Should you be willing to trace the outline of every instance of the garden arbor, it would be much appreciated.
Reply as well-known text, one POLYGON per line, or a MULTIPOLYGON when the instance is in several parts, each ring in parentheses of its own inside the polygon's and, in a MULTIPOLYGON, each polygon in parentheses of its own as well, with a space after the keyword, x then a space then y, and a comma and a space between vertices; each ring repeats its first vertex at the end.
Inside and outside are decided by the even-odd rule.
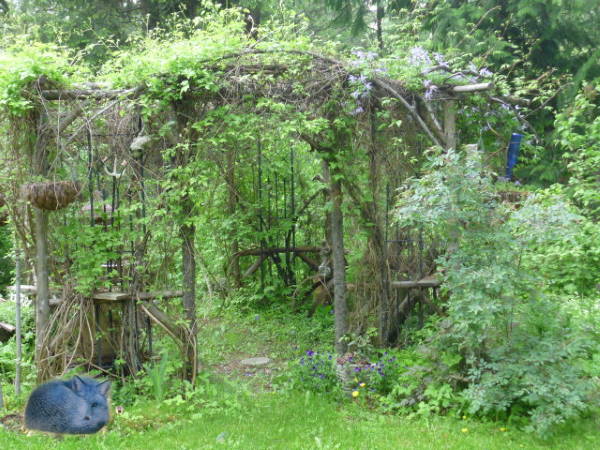
POLYGON ((114 369, 103 358, 107 353, 123 361, 118 370, 134 374, 152 353, 152 322, 178 343, 186 362, 186 376, 193 378, 198 369, 196 304, 199 266, 210 290, 212 274, 203 252, 210 237, 228 258, 230 285, 240 285, 268 265, 286 285, 297 285, 318 266, 309 253, 331 251, 337 352, 344 355, 347 345, 341 338, 349 331, 346 287, 348 262, 344 215, 349 213, 354 232, 366 234, 368 243, 354 253, 356 296, 352 321, 377 325, 381 343, 387 343, 407 303, 393 291, 396 274, 390 268, 385 201, 407 174, 400 148, 420 149, 433 145, 448 148, 456 145, 455 106, 462 92, 490 91, 491 83, 439 86, 437 101, 425 101, 418 93, 408 91, 403 83, 373 70, 373 61, 365 76, 354 65, 304 49, 275 49, 241 40, 231 48, 223 48, 210 55, 189 53, 195 42, 181 41, 159 51, 168 53, 169 63, 153 70, 147 65, 138 77, 123 59, 117 65, 125 75, 113 77, 112 85, 95 81, 77 83, 40 71, 25 79, 18 94, 28 106, 18 109, 6 107, 1 116, 9 136, 4 157, 11 165, 2 183, 6 204, 29 262, 35 262, 36 310, 36 360, 43 379, 81 362, 106 371, 114 369), (236 217, 219 235, 205 236, 213 218, 236 217), (184 321, 177 320, 171 298, 180 298, 184 321), (259 256, 251 265, 242 255, 259 256), (308 229, 324 231, 311 239, 308 229), (270 160, 269 176, 265 176, 266 160, 270 160), (177 56, 178 46, 186 48, 181 57, 177 56))

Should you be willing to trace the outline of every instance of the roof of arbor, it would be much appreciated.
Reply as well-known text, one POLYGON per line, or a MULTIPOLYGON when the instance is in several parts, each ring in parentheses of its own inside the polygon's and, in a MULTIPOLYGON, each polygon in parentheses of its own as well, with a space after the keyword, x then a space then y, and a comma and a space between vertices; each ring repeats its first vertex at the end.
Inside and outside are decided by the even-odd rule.
MULTIPOLYGON (((316 113, 334 97, 338 102, 333 110, 357 115, 384 98, 394 99, 414 122, 415 128, 426 135, 436 145, 445 146, 446 136, 434 109, 423 97, 422 79, 436 73, 445 75, 427 100, 448 100, 460 98, 461 94, 480 91, 493 92, 493 84, 484 80, 477 72, 452 73, 446 64, 424 69, 410 68, 414 77, 410 82, 393 78, 407 66, 406 59, 398 57, 385 61, 395 69, 389 71, 368 52, 355 52, 355 59, 346 61, 319 53, 318 45, 273 39, 256 41, 245 35, 239 25, 225 24, 225 31, 198 31, 190 38, 162 42, 155 40, 136 51, 124 53, 108 63, 98 76, 90 76, 73 68, 64 56, 56 63, 46 50, 39 52, 41 60, 23 64, 21 73, 8 65, 21 58, 33 60, 28 50, 21 54, 15 52, 5 65, 0 53, 0 73, 5 72, 5 79, 15 78, 13 86, 3 93, 0 89, 0 110, 11 110, 13 104, 5 98, 20 88, 22 96, 30 103, 52 101, 131 99, 142 97, 173 101, 192 96, 214 104, 237 103, 246 96, 265 97, 293 106, 298 110, 316 113)), ((490 99, 502 103, 510 103, 517 100, 487 93, 490 99)), ((78 109, 92 107, 78 101, 78 109)), ((98 109, 92 114, 100 115, 103 109, 98 109)))
MULTIPOLYGON (((177 86, 185 86, 185 95, 195 95, 208 101, 219 103, 229 103, 245 96, 266 97, 291 105, 302 111, 317 109, 329 100, 341 85, 349 92, 357 89, 350 84, 360 78, 369 91, 363 102, 373 104, 383 98, 396 99, 415 122, 417 127, 429 137, 435 145, 445 146, 444 132, 431 108, 425 107, 426 102, 417 90, 409 90, 403 82, 381 75, 359 76, 357 71, 348 63, 312 52, 288 50, 276 51, 262 51, 249 48, 242 52, 223 56, 218 64, 213 61, 199 61, 206 64, 205 70, 215 74, 218 87, 206 88, 192 76, 188 78, 183 74, 171 83, 177 86), (279 55, 298 57, 294 64, 277 63, 270 60, 279 55), (294 88, 299 84, 303 85, 302 91, 294 88), (270 57, 264 62, 261 57, 266 55, 270 57)), ((152 87, 145 84, 122 89, 115 89, 104 83, 88 83, 76 84, 69 88, 57 88, 44 80, 36 85, 37 90, 43 100, 56 101, 91 99, 133 99, 145 94, 154 95, 152 87)), ((462 94, 493 90, 492 82, 479 82, 462 84, 447 84, 436 89, 434 100, 455 100, 462 94)))

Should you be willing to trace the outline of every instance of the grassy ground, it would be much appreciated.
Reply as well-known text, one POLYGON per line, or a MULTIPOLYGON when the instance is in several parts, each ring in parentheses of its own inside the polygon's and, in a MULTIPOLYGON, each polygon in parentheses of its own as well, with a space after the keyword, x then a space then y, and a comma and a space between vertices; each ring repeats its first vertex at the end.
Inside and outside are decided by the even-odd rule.
POLYGON ((169 415, 168 410, 160 411, 160 425, 155 425, 152 418, 157 412, 154 405, 138 405, 127 417, 119 416, 105 433, 87 437, 68 436, 61 441, 45 436, 25 436, 0 430, 0 448, 5 449, 161 449, 201 449, 224 448, 255 449, 524 449, 587 449, 596 448, 599 436, 597 422, 589 420, 579 424, 576 429, 566 430, 553 440, 542 441, 517 430, 508 429, 504 432, 499 425, 444 418, 409 420, 399 417, 383 416, 365 411, 358 406, 350 404, 340 408, 333 401, 313 395, 263 393, 245 401, 246 407, 227 411, 190 414, 186 416, 169 415))
POLYGON ((600 422, 597 417, 585 419, 558 431, 554 438, 544 441, 508 425, 440 417, 414 419, 382 415, 365 407, 360 400, 340 403, 323 395, 276 390, 278 377, 285 371, 286 361, 296 357, 309 348, 316 349, 328 341, 331 328, 324 320, 311 320, 282 316, 263 317, 259 315, 205 320, 201 334, 203 360, 211 377, 205 377, 195 395, 193 405, 181 397, 161 402, 138 398, 136 403, 125 406, 125 413, 116 416, 104 432, 91 436, 68 436, 60 441, 52 437, 40 434, 30 436, 0 428, 0 449, 191 449, 231 448, 248 449, 405 449, 587 449, 596 448, 600 437, 600 422), (267 368, 248 368, 239 364, 240 359, 252 356, 266 356, 274 360, 267 368))

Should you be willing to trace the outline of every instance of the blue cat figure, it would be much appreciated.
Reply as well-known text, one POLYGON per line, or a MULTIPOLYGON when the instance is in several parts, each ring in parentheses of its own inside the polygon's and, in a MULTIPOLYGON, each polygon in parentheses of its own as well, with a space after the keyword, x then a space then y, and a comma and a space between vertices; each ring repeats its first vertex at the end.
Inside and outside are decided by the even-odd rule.
POLYGON ((42 384, 33 391, 28 400, 25 411, 25 425, 29 429, 61 434, 91 434, 100 430, 109 421, 107 394, 111 383, 107 381, 99 383, 92 379, 76 376, 67 381, 57 380, 42 384))

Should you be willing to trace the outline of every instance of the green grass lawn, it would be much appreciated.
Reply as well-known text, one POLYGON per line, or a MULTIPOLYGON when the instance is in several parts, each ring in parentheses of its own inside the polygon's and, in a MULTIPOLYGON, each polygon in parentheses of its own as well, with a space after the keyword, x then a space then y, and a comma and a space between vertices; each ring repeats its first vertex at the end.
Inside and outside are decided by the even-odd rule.
POLYGON ((511 449, 527 448, 588 449, 597 448, 600 437, 598 420, 589 419, 562 431, 551 440, 543 441, 525 433, 496 424, 436 417, 431 419, 408 419, 396 416, 385 416, 364 410, 360 405, 351 403, 341 407, 334 401, 311 394, 262 393, 244 399, 236 408, 198 410, 185 415, 179 415, 162 406, 160 410, 151 404, 140 404, 115 419, 106 432, 91 436, 67 436, 61 441, 45 435, 28 436, 0 430, 0 449, 8 449, 155 449, 199 449, 222 448, 259 449, 511 449))
MULTIPOLYGON (((286 361, 296 358, 309 348, 315 349, 332 340, 331 326, 324 326, 322 322, 287 316, 264 316, 253 315, 246 317, 232 316, 206 321, 201 328, 200 339, 203 344, 201 354, 207 376, 202 377, 192 403, 177 399, 160 402, 138 397, 133 406, 125 406, 124 414, 115 416, 105 431, 93 436, 67 436, 61 441, 42 434, 29 436, 0 428, 0 449, 140 449, 147 450, 162 449, 426 449, 589 449, 600 448, 600 415, 563 427, 551 440, 541 440, 510 425, 444 417, 410 419, 400 416, 385 415, 365 407, 360 399, 341 403, 323 395, 278 390, 278 377, 286 371, 286 361), (239 365, 239 359, 252 356, 269 356, 273 361, 269 368, 250 370, 239 365)), ((13 412, 20 407, 13 403, 13 412)))

